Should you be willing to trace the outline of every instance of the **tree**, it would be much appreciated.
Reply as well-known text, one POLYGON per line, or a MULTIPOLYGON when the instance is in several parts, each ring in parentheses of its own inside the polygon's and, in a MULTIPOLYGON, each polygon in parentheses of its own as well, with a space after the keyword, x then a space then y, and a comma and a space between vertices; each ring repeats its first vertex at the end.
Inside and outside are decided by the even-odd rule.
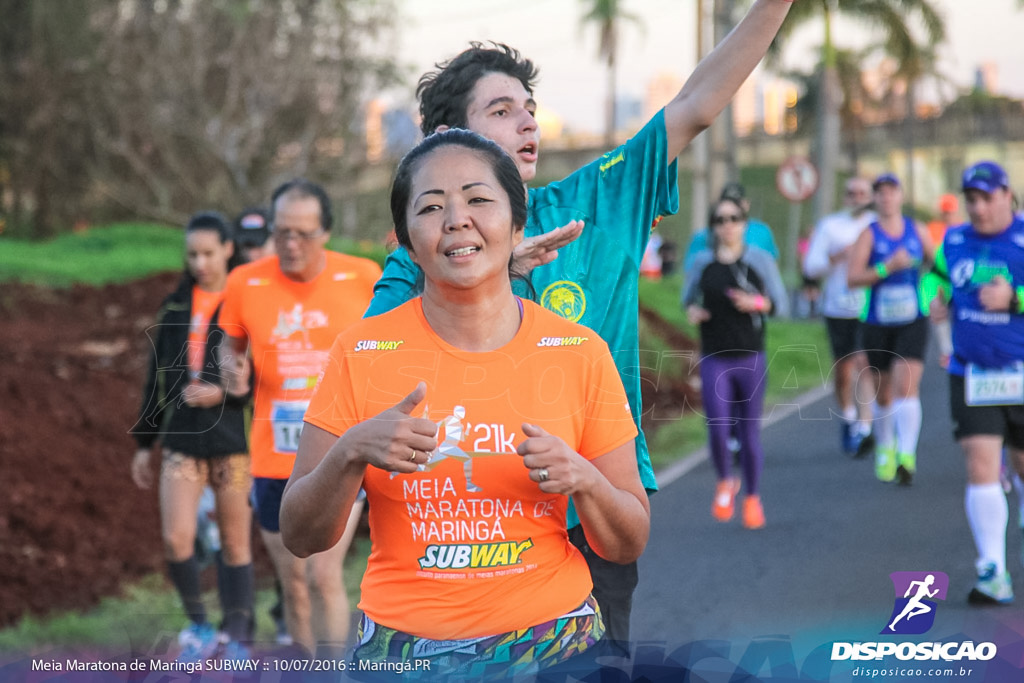
POLYGON ((370 93, 393 80, 396 72, 390 57, 377 57, 372 50, 373 39, 391 28, 394 14, 391 2, 368 0, 293 0, 284 4, 253 0, 119 0, 72 0, 42 4, 0 0, 18 11, 15 29, 0 21, 0 49, 14 54, 0 66, 0 160, 8 164, 13 189, 37 235, 44 236, 74 217, 101 212, 178 222, 201 207, 232 211, 266 199, 271 188, 285 178, 301 174, 328 184, 344 176, 348 188, 364 162, 360 140, 362 107, 370 93))
MULTIPOLYGON (((863 50, 852 50, 838 49, 835 53, 835 63, 837 82, 841 94, 840 101, 839 118, 842 135, 840 143, 846 145, 846 152, 854 167, 858 167, 860 134, 865 124, 864 115, 879 106, 878 100, 865 85, 861 66, 872 50, 868 48, 863 50)), ((810 72, 787 72, 785 77, 798 83, 801 93, 795 108, 798 128, 811 132, 817 139, 818 111, 821 96, 820 89, 823 79, 824 63, 820 62, 810 72)))
POLYGON ((623 21, 639 21, 638 17, 623 10, 624 0, 583 0, 589 7, 582 19, 583 24, 592 23, 597 25, 599 33, 598 57, 605 62, 607 83, 605 122, 605 145, 610 148, 614 146, 615 124, 615 110, 617 94, 616 67, 618 52, 618 40, 620 28, 623 21))
POLYGON ((0 83, 0 171, 6 179, 10 200, 7 206, 0 205, 0 212, 9 214, 12 232, 24 232, 26 225, 33 222, 37 236, 49 237, 76 217, 77 207, 66 198, 81 193, 85 190, 89 162, 93 151, 89 142, 90 133, 84 107, 84 98, 89 86, 88 75, 94 68, 92 55, 99 38, 96 32, 81 22, 89 0, 65 0, 59 3, 28 3, 17 0, 0 0, 0 83))
POLYGON ((799 26, 822 19, 824 32, 819 113, 820 117, 815 148, 815 160, 818 166, 821 183, 815 198, 814 215, 815 220, 832 210, 835 193, 835 175, 838 167, 840 122, 839 115, 841 96, 837 67, 837 49, 833 41, 833 23, 840 16, 857 21, 882 34, 884 48, 897 62, 897 69, 915 77, 916 71, 912 61, 927 50, 945 39, 945 29, 941 16, 929 0, 803 0, 795 3, 776 37, 776 56, 779 45, 783 45, 799 26), (918 42, 911 27, 915 25, 921 26, 924 32, 923 42, 918 42))

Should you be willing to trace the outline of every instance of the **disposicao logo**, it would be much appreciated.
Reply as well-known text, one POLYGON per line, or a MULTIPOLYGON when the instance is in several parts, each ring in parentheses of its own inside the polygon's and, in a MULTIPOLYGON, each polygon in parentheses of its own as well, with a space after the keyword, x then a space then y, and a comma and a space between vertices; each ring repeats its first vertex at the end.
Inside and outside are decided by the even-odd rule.
POLYGON ((880 634, 922 634, 930 630, 934 622, 937 604, 934 600, 945 600, 949 583, 948 576, 942 572, 903 572, 891 572, 890 577, 894 585, 895 595, 894 606, 888 622, 880 634))
MULTIPOLYGON (((934 571, 894 572, 890 574, 895 594, 893 610, 881 635, 917 635, 927 633, 934 624, 937 606, 936 600, 945 600, 949 583, 946 573, 934 571)), ((958 641, 938 642, 897 642, 860 641, 856 642, 832 642, 831 661, 851 660, 855 661, 878 660, 888 657, 894 657, 899 660, 938 661, 985 661, 993 659, 997 653, 996 644, 989 642, 958 641)))

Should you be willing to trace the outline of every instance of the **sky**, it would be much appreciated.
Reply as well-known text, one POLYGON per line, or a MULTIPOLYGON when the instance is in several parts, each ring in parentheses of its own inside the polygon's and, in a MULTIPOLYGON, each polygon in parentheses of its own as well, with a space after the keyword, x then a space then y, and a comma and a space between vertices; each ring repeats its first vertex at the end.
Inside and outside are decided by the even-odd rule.
MULTIPOLYGON (((408 103, 417 77, 437 61, 452 57, 466 47, 470 40, 494 40, 510 44, 540 65, 540 81, 536 91, 540 105, 558 114, 571 128, 585 133, 602 131, 605 76, 597 57, 597 38, 595 26, 580 26, 585 0, 399 0, 402 28, 398 58, 410 68, 408 103)), ((930 0, 945 16, 949 38, 940 67, 954 83, 965 88, 973 84, 976 66, 989 61, 998 64, 1000 92, 1024 99, 1024 8, 1018 10, 1018 0, 930 0)), ((697 0, 621 0, 638 21, 625 24, 618 78, 621 95, 643 99, 646 82, 661 74, 669 72, 685 79, 696 64, 695 26, 697 0)), ((813 46, 822 42, 818 32, 809 27, 798 33, 784 54, 784 65, 794 69, 802 63, 814 63, 813 46)), ((862 47, 867 37, 856 25, 840 25, 836 41, 841 47, 862 47)))

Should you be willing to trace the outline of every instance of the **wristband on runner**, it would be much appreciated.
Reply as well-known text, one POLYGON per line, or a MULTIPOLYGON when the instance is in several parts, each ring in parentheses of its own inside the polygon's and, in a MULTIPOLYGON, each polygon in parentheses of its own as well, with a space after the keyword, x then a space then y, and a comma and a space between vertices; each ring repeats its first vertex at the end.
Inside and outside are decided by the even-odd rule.
POLYGON ((1014 289, 1010 302, 1009 309, 1010 312, 1019 314, 1024 313, 1024 287, 1018 287, 1014 289))

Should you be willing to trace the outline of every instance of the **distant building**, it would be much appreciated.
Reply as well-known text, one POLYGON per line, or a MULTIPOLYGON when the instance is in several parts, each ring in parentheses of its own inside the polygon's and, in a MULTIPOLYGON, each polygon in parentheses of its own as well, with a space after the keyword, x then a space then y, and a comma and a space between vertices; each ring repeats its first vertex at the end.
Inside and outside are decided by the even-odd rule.
POLYGON ((975 74, 975 89, 990 94, 997 94, 999 91, 999 72, 997 63, 990 61, 983 63, 977 67, 975 74))

